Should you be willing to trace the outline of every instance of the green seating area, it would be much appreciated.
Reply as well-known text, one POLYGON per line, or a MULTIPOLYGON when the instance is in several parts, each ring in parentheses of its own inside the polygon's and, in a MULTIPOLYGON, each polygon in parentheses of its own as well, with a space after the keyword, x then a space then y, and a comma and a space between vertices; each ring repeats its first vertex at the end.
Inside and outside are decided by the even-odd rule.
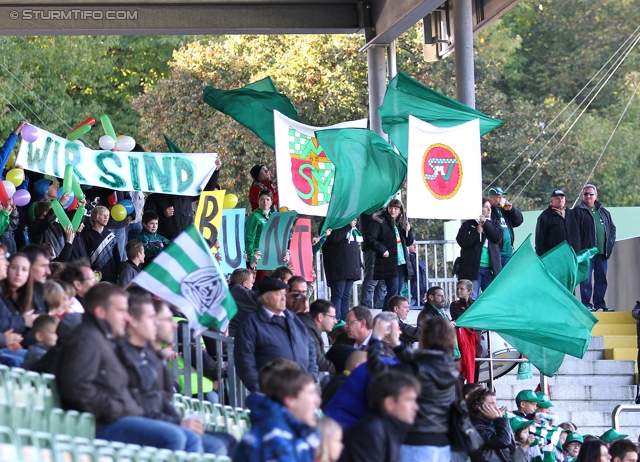
MULTIPOLYGON (((206 455, 167 450, 95 439, 95 419, 92 414, 60 409, 60 398, 54 376, 0 365, 0 462, 149 462, 153 461, 182 462, 231 462, 229 457, 206 455)), ((174 404, 181 416, 196 415, 202 416, 207 430, 230 433, 239 439, 249 427, 248 413, 244 410, 200 401, 180 395, 174 395, 174 404)))

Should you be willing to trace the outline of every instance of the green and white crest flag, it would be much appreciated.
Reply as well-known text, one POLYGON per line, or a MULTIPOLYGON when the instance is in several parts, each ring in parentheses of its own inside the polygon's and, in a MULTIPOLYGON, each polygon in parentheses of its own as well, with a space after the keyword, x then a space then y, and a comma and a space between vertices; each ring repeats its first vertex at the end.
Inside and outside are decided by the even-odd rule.
POLYGON ((226 331, 229 321, 237 313, 237 307, 217 262, 205 240, 193 224, 182 233, 136 277, 132 282, 175 305, 183 311, 189 321, 189 325, 198 335, 210 327, 217 326, 222 332, 226 331))
POLYGON ((275 110, 274 115, 275 149, 279 203, 280 207, 286 207, 303 215, 320 216, 326 216, 332 194, 336 171, 334 164, 318 141, 315 132, 338 128, 366 128, 367 119, 349 121, 326 127, 315 127, 306 125, 289 118, 275 110))

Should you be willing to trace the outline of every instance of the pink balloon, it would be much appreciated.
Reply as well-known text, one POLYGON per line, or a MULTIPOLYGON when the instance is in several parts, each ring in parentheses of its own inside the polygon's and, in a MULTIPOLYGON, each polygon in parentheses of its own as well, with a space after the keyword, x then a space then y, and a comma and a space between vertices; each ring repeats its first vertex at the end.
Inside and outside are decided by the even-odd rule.
POLYGON ((29 124, 25 124, 27 125, 24 125, 21 131, 22 138, 26 141, 32 143, 36 141, 38 137, 38 132, 36 128, 29 124))
POLYGON ((12 197, 14 203, 18 206, 23 206, 28 205, 31 199, 30 193, 26 190, 25 189, 21 189, 16 191, 12 197))

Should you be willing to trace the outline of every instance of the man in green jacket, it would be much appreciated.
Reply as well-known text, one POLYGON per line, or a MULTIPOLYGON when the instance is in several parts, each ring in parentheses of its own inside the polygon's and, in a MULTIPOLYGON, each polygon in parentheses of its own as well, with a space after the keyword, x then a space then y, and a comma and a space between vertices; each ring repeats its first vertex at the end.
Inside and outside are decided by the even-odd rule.
POLYGON ((245 245, 247 264, 248 269, 256 270, 257 262, 261 257, 261 253, 258 248, 262 231, 270 216, 270 208, 272 204, 272 193, 266 189, 260 192, 258 200, 258 208, 248 216, 245 226, 245 245))

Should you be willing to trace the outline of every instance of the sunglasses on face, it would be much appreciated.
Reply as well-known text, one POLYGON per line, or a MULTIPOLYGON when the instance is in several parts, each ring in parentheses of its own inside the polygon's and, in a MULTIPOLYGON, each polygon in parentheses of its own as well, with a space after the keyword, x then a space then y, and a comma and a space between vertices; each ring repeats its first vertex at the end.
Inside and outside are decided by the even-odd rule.
POLYGON ((583 196, 595 196, 595 193, 583 193, 583 196))

